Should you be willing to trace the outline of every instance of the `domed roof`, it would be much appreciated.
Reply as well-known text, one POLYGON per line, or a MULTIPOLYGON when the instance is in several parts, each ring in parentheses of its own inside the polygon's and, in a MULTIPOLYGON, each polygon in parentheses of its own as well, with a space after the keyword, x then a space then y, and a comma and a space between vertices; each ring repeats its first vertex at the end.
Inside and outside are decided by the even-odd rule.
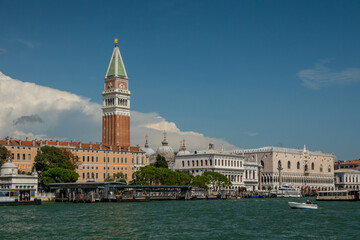
POLYGON ((162 146, 158 147, 157 151, 155 152, 158 154, 174 154, 174 150, 169 146, 168 147, 168 143, 166 139, 166 132, 164 132, 164 138, 162 142, 162 146))
POLYGON ((158 147, 158 148, 156 152, 158 154, 174 154, 174 150, 169 146, 162 146, 158 147))
POLYGON ((142 148, 142 149, 145 153, 148 157, 149 156, 155 154, 155 151, 151 148, 142 148))
POLYGON ((179 152, 175 155, 179 156, 188 155, 192 154, 190 152, 186 150, 185 141, 185 139, 183 139, 182 144, 180 147, 179 152))
POLYGON ((17 166, 13 163, 11 161, 9 157, 9 160, 1 166, 1 176, 8 175, 16 175, 18 171, 18 170, 17 166))
POLYGON ((189 155, 192 154, 188 151, 186 150, 184 151, 179 151, 177 154, 177 156, 189 155))
POLYGON ((144 148, 141 149, 145 152, 145 154, 148 156, 155 154, 155 151, 151 148, 149 147, 148 140, 148 135, 145 136, 146 140, 144 147, 144 148))

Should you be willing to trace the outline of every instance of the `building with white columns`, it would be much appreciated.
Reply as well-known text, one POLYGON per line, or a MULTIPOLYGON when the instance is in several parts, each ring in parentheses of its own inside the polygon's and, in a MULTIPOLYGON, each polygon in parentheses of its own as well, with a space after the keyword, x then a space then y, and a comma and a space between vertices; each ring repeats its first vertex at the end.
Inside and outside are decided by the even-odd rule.
POLYGON ((257 190, 258 182, 258 164, 254 161, 245 161, 243 155, 214 150, 214 145, 210 143, 209 145, 209 149, 204 151, 195 151, 194 153, 184 154, 184 151, 176 155, 174 169, 180 171, 187 172, 192 175, 200 175, 206 171, 218 172, 228 177, 232 184, 230 189, 238 191, 242 188, 246 188, 248 190, 257 190))
POLYGON ((337 169, 339 170, 335 170, 335 185, 336 189, 340 190, 343 189, 356 190, 360 190, 360 170, 350 169, 337 169))
POLYGON ((261 180, 262 190, 279 189, 280 186, 289 186, 307 191, 317 190, 332 190, 335 188, 334 183, 334 160, 335 156, 332 154, 326 154, 319 151, 308 151, 304 145, 304 149, 295 149, 272 147, 266 147, 254 149, 237 150, 233 152, 244 156, 244 162, 255 161, 263 167, 261 171, 261 180))

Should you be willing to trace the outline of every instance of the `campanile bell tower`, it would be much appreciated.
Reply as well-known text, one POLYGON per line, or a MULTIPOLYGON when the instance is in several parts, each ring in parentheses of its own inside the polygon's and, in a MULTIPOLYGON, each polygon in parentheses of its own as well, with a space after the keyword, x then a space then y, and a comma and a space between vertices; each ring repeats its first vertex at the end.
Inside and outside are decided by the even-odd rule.
POLYGON ((127 75, 120 52, 117 39, 115 39, 115 45, 105 78, 105 85, 103 93, 102 91, 103 101, 103 105, 102 109, 103 113, 102 134, 102 143, 110 145, 118 145, 122 147, 126 147, 130 146, 130 96, 131 94, 129 90, 128 79, 127 75))

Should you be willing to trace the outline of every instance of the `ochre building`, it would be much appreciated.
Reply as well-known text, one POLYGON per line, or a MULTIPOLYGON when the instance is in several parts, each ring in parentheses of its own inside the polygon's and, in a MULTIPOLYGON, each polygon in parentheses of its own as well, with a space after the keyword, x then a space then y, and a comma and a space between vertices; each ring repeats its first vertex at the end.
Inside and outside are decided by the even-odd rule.
POLYGON ((15 163, 20 171, 31 172, 37 152, 39 151, 42 146, 51 146, 68 149, 70 151, 76 156, 78 156, 79 160, 76 171, 79 175, 78 182, 95 181, 103 181, 107 177, 111 177, 118 172, 122 172, 126 176, 128 181, 132 180, 133 174, 136 171, 142 166, 148 165, 148 160, 145 155, 145 152, 141 151, 138 147, 132 147, 122 148, 118 146, 76 142, 63 142, 57 141, 37 140, 27 141, 6 139, 8 140, 0 140, 0 145, 4 146, 11 151, 12 158, 12 162, 15 163))

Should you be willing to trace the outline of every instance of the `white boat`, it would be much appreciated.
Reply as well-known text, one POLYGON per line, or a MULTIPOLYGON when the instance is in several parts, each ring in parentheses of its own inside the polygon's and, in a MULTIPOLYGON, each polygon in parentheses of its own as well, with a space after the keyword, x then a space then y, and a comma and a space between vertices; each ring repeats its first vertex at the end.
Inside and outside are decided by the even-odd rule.
POLYGON ((290 208, 295 209, 318 209, 318 205, 316 203, 308 202, 303 203, 297 202, 288 202, 288 203, 290 207, 290 208))

